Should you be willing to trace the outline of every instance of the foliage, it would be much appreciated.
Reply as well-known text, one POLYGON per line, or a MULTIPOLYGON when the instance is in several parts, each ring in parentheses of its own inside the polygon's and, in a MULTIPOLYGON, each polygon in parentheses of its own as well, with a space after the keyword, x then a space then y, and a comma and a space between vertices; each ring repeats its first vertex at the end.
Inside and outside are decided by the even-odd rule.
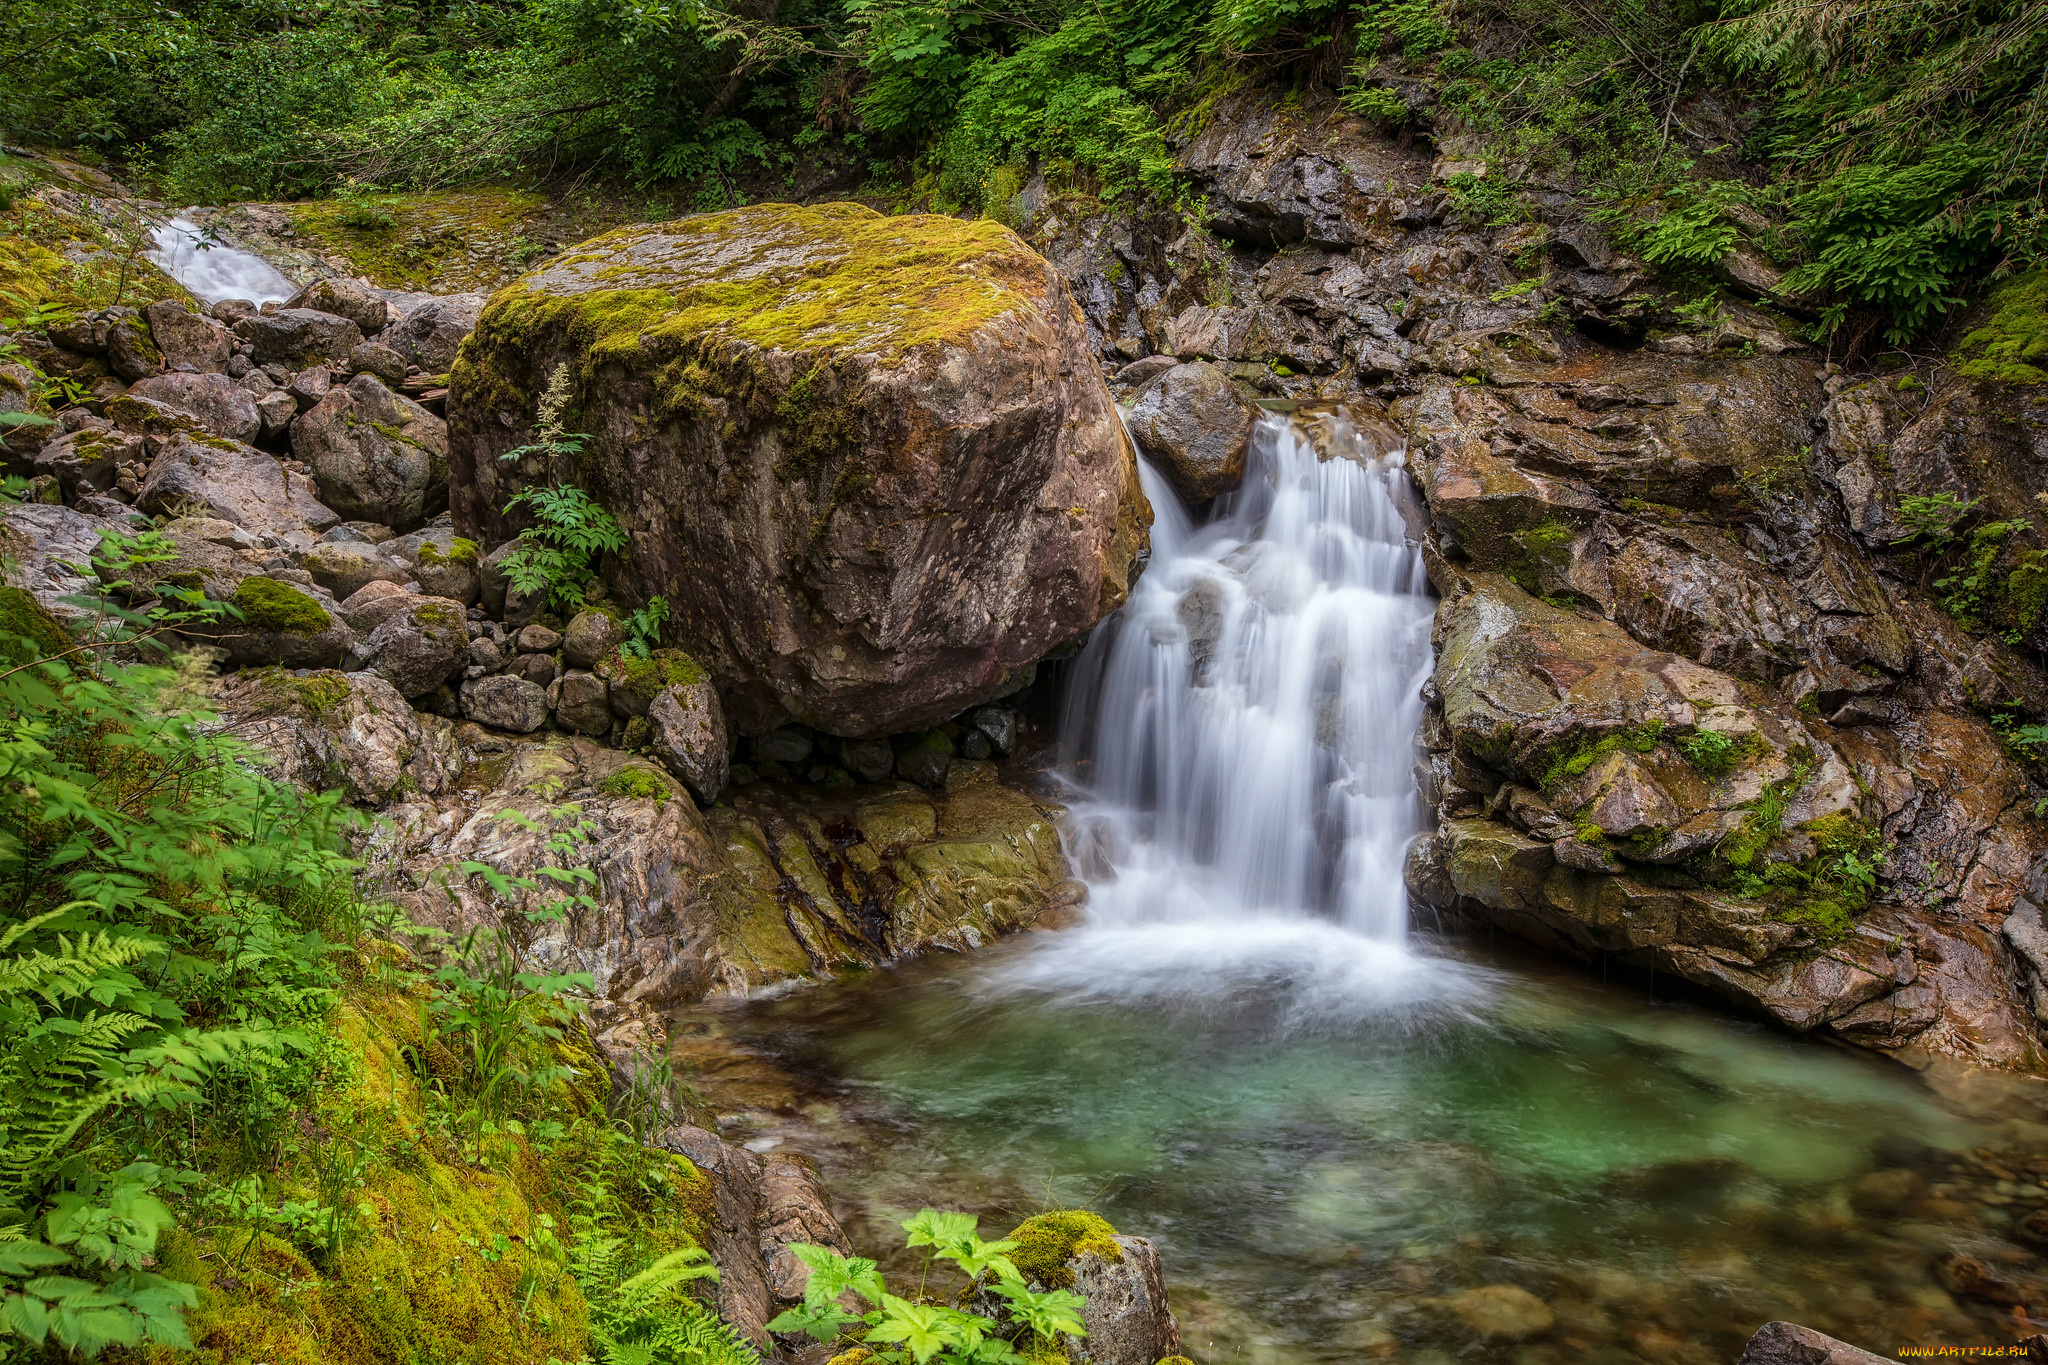
POLYGON ((903 1222, 908 1246, 927 1248, 926 1268, 919 1284, 929 1284, 933 1262, 945 1261, 958 1270, 969 1287, 980 1287, 1003 1301, 1004 1322, 934 1302, 915 1302, 891 1295, 873 1260, 843 1256, 819 1245, 797 1244, 790 1248, 811 1272, 802 1306, 783 1313, 768 1325, 773 1332, 807 1334, 827 1343, 854 1333, 876 1362, 954 1365, 997 1365, 1029 1359, 1000 1334, 1006 1328, 1019 1339, 1056 1348, 1060 1336, 1085 1336, 1079 1312, 1084 1300, 1065 1289, 1032 1290, 1009 1255, 1019 1244, 1009 1241, 986 1242, 978 1237, 973 1216, 926 1209, 903 1222), (849 1292, 871 1306, 865 1313, 853 1313, 841 1301, 849 1292))
POLYGON ((1970 378, 2029 384, 2048 383, 2048 269, 2042 269, 2002 287, 1990 298, 1990 313, 1982 325, 1968 332, 1956 346, 1957 372, 1970 378))
POLYGON ((718 1271, 701 1248, 691 1247, 663 1256, 643 1270, 611 1286, 586 1271, 586 1294, 592 1299, 591 1338, 606 1365, 759 1365, 760 1356, 730 1327, 678 1290, 694 1281, 718 1279, 718 1271))
POLYGON ((1932 495, 1906 497, 1901 500, 1895 516, 1907 532, 1890 543, 1896 547, 1914 547, 1929 555, 1938 556, 1954 546, 1958 539, 1958 529, 1974 511, 1981 499, 1961 499, 1949 491, 1932 495))
POLYGON ((661 632, 669 614, 669 605, 665 596, 655 595, 643 606, 630 613, 626 626, 628 639, 620 646, 622 654, 629 658, 644 661, 651 658, 653 650, 660 646, 661 632))
POLYGON ((1677 746, 1690 765, 1704 777, 1718 779, 1732 772, 1763 745, 1761 739, 1753 733, 1741 737, 1722 731, 1701 729, 1679 738, 1677 746))
POLYGON ((506 503, 506 512, 525 507, 534 521, 519 534, 515 548, 501 563, 511 587, 524 594, 544 594, 551 605, 566 611, 582 609, 596 556, 625 548, 628 537, 613 515, 577 486, 555 482, 558 466, 579 454, 588 436, 567 433, 563 418, 572 395, 568 366, 556 367, 538 406, 536 442, 507 451, 499 458, 510 463, 537 457, 548 481, 523 488, 506 503))

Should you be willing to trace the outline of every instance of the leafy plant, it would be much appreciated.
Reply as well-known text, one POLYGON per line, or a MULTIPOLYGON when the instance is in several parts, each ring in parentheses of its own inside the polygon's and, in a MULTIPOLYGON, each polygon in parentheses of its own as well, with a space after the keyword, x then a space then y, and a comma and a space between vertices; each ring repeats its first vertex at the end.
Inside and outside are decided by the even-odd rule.
POLYGON ((1895 515, 1907 532, 1890 543, 1896 547, 1915 547, 1930 555, 1938 556, 1954 546, 1958 540, 1957 529, 1977 507, 1981 498, 1962 499, 1951 493, 1943 492, 1934 495, 1905 497, 1901 501, 1895 515))
MULTIPOLYGON (((759 1365, 760 1355, 727 1324, 679 1291, 694 1281, 717 1280, 720 1274, 701 1247, 672 1252, 615 1285, 603 1288, 603 1275, 589 1273, 594 1261, 586 1254, 583 1262, 592 1308, 590 1335, 606 1365, 759 1365)), ((614 1264, 616 1246, 602 1248, 596 1265, 614 1264)))
POLYGON ((523 594, 543 594, 556 607, 569 612, 583 607, 596 556, 625 548, 629 538, 614 516, 580 488, 556 482, 557 466, 579 454, 588 435, 567 433, 564 418, 573 394, 567 364, 557 366, 538 405, 536 442, 506 451, 499 459, 512 463, 532 456, 540 459, 548 482, 527 486, 506 502, 505 512, 524 508, 534 521, 519 534, 514 549, 501 564, 509 584, 523 594))
POLYGON ((628 637, 621 647, 622 652, 630 658, 645 660, 650 658, 652 650, 660 645, 662 629, 669 615, 669 605, 664 595, 655 595, 642 607, 634 610, 629 616, 626 626, 628 637))
POLYGON ((810 1271, 803 1306, 785 1312, 769 1324, 770 1330, 785 1333, 803 1332, 828 1343, 853 1330, 878 1362, 954 1365, 1000 1365, 1027 1360, 1002 1333, 1021 1334, 1053 1347, 1061 1335, 1080 1337, 1087 1333, 1078 1313, 1086 1301, 1066 1289, 1032 1291, 1008 1255, 1020 1245, 1009 1241, 986 1242, 978 1237, 972 1215, 926 1209, 903 1222, 908 1246, 928 1248, 924 1284, 935 1261, 950 1262, 971 1285, 983 1287, 1004 1301, 1005 1323, 938 1303, 909 1301, 890 1293, 874 1261, 841 1255, 816 1245, 798 1244, 790 1249, 810 1271), (849 1292, 872 1306, 864 1313, 853 1313, 841 1302, 849 1292))

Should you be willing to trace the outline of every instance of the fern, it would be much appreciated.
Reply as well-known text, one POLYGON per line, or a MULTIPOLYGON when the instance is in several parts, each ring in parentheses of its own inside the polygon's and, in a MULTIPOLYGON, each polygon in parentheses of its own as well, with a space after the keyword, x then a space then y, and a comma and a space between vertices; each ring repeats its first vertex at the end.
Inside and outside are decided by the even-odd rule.
POLYGON ((556 465, 579 454, 588 436, 568 433, 565 419, 572 392, 567 365, 557 365, 538 405, 536 442, 507 451, 500 459, 510 462, 538 456, 547 472, 548 483, 531 485, 514 494, 503 507, 507 514, 523 508, 535 523, 522 530, 513 550, 501 564, 511 587, 524 595, 544 594, 552 607, 573 612, 585 603, 586 587, 598 555, 623 549, 629 538, 614 516, 580 488, 555 482, 556 465))

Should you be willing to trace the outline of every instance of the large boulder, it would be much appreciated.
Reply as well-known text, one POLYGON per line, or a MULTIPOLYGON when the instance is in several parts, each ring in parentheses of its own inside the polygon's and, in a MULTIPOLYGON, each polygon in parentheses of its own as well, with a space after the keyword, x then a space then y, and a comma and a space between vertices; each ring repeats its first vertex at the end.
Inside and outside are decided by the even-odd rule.
POLYGON ((474 329, 485 304, 484 295, 458 294, 429 299, 410 310, 379 339, 408 363, 430 374, 440 374, 448 371, 462 342, 474 329))
POLYGON ((233 663, 244 666, 270 665, 319 669, 337 667, 355 646, 356 637, 330 597, 309 583, 296 584, 266 575, 243 577, 228 600, 235 612, 235 618, 203 631, 190 631, 211 638, 233 663))
POLYGON ((364 643, 365 670, 382 676, 408 700, 423 697, 440 687, 467 664, 469 637, 466 614, 459 603, 440 598, 415 597, 376 626, 364 643))
POLYGON ((357 327, 364 337, 374 336, 385 330, 391 319, 391 310, 384 298, 367 285, 348 278, 328 278, 314 281, 303 288, 283 305, 288 309, 305 309, 333 315, 346 319, 357 327))
POLYGON ((448 434, 444 423, 415 402, 392 393, 375 375, 361 374, 344 388, 330 390, 291 425, 292 454, 312 468, 324 501, 348 518, 379 523, 407 531, 446 506, 448 434))
POLYGON ((632 553, 606 563, 620 601, 667 597, 671 629, 710 670, 740 731, 754 734, 793 718, 839 735, 870 735, 932 725, 1001 690, 1011 675, 1082 632, 1123 602, 1149 519, 1133 459, 1062 278, 1009 231, 992 222, 882 215, 845 205, 765 205, 615 232, 574 250, 495 296, 456 365, 449 401, 455 521, 465 535, 496 545, 517 529, 500 510, 514 491, 544 475, 539 463, 498 458, 534 439, 538 400, 559 368, 590 440, 578 461, 580 479, 632 534, 632 553))
POLYGON ((448 723, 413 710, 387 680, 372 674, 317 671, 298 677, 280 670, 250 670, 225 676, 213 687, 222 712, 236 723, 237 733, 269 754, 279 775, 308 790, 339 790, 352 800, 377 806, 409 794, 433 795, 451 787, 459 767, 459 755, 448 723))
POLYGON ((6 584, 29 592, 43 608, 65 623, 87 623, 94 613, 72 603, 71 599, 94 596, 100 588, 90 562, 107 534, 132 534, 136 528, 119 519, 91 515, 68 506, 28 502, 0 505, 0 569, 6 584))
POLYGON ((256 439, 263 425, 254 396, 243 386, 223 373, 189 373, 177 372, 142 378, 128 389, 128 399, 146 399, 189 413, 208 433, 243 443, 256 439))
POLYGON ((135 499, 140 508, 155 515, 203 515, 234 523, 254 532, 284 535, 301 531, 321 531, 342 520, 315 497, 311 479, 285 471, 275 457, 226 441, 203 442, 182 434, 169 440, 151 463, 135 499))
POLYGON ((716 690, 701 676, 698 681, 669 685, 656 696, 645 713, 652 732, 648 746, 653 754, 707 806, 717 799, 728 777, 728 737, 716 690))
POLYGON ((1216 365, 1198 361, 1169 368, 1147 387, 1129 414, 1128 424, 1133 437, 1185 502, 1199 503, 1235 489, 1242 481, 1248 448, 1259 410, 1238 393, 1226 374, 1216 365))
POLYGON ((234 338, 227 328, 212 319, 194 315, 176 300, 161 300, 146 306, 142 311, 165 370, 169 372, 226 373, 234 351, 234 338))
POLYGON ((346 318, 306 308, 284 308, 271 313, 246 316, 235 324, 235 333, 251 344, 253 359, 259 364, 278 362, 295 370, 324 360, 344 358, 365 339, 360 327, 346 318))

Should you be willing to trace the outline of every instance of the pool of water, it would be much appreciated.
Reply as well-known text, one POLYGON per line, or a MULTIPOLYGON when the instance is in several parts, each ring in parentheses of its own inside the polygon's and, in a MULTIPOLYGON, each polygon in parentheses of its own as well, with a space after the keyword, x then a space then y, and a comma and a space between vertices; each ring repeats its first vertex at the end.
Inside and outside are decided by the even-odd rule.
POLYGON ((2004 1343, 2029 1330, 2037 1260, 2026 1219, 2048 1202, 2048 1130, 2036 1084, 1989 1075, 1923 1076, 1895 1063, 1798 1040, 1554 965, 1447 947, 1356 949, 1295 925, 1264 952, 1236 952, 1231 981, 1202 976, 1199 932, 1176 931, 1187 961, 1097 928, 1025 937, 979 957, 908 964, 774 997, 708 1007, 678 1021, 679 1066, 730 1136, 764 1150, 787 1144, 818 1160, 857 1248, 878 1255, 900 1240, 893 1221, 927 1203, 976 1211, 992 1236, 1043 1207, 1089 1207, 1159 1244, 1190 1351, 1204 1362, 1732 1362, 1761 1323, 1789 1317, 1885 1353, 1910 1344, 2004 1343), (1074 957, 1131 963, 1124 990, 1075 988, 1074 957))

